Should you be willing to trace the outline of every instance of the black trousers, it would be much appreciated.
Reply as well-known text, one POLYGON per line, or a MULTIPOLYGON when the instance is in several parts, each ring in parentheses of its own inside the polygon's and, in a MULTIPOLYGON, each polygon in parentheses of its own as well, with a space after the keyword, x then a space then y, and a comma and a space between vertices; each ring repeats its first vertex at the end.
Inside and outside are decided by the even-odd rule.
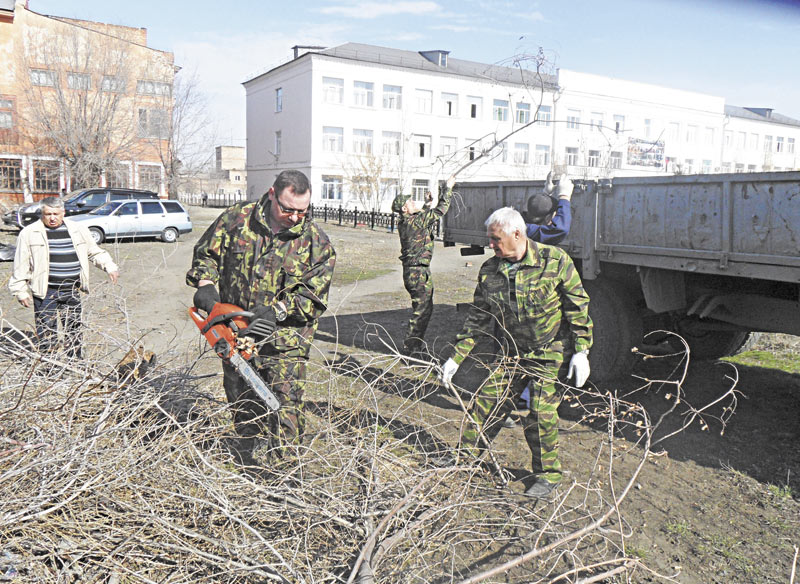
POLYGON ((79 290, 75 288, 60 290, 48 288, 44 298, 33 298, 36 333, 38 340, 39 351, 49 352, 54 350, 58 343, 58 324, 61 323, 63 334, 63 343, 68 357, 82 358, 82 307, 79 290))

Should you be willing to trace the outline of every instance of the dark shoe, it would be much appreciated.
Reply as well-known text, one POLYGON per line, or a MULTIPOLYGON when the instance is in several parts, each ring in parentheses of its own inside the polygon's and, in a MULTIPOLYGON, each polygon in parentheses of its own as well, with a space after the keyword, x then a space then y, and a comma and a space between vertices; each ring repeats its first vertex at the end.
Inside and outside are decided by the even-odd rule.
POLYGON ((537 499, 542 499, 546 498, 558 487, 559 483, 552 483, 540 479, 533 483, 525 492, 525 496, 537 499))
POLYGON ((502 427, 512 429, 517 427, 517 423, 511 415, 510 415, 505 418, 505 419, 502 424, 502 427))

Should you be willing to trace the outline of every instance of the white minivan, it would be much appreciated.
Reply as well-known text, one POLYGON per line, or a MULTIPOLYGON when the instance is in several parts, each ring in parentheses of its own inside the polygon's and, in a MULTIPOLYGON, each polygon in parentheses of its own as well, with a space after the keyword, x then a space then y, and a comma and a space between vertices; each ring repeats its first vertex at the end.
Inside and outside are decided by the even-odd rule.
POLYGON ((108 239, 147 237, 159 237, 162 241, 170 243, 177 241, 179 235, 192 232, 192 223, 188 212, 179 201, 167 200, 130 200, 128 201, 110 201, 87 214, 70 217, 72 221, 79 222, 89 228, 96 242, 101 243, 108 239))

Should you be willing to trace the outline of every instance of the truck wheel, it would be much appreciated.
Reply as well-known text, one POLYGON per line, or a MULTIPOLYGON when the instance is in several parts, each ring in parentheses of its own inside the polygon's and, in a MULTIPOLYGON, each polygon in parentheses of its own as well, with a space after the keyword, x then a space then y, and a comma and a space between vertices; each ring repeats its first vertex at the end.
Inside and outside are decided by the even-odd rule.
POLYGON ((591 371, 590 380, 601 381, 612 379, 629 374, 636 362, 636 355, 630 350, 642 342, 643 334, 643 326, 641 317, 630 292, 623 284, 610 280, 586 280, 584 287, 590 298, 589 313, 593 323, 593 343, 589 355, 591 371))
POLYGON ((103 231, 100 228, 94 227, 90 227, 89 230, 96 244, 102 244, 105 238, 103 231))
MULTIPOLYGON (((743 351, 750 350, 758 340, 761 334, 737 331, 697 330, 689 330, 679 325, 677 331, 686 341, 690 348, 690 359, 703 360, 716 360, 724 357, 731 356, 743 351)), ((684 348, 681 342, 673 337, 669 344, 680 351, 684 348)))
POLYGON ((168 243, 175 243, 178 238, 178 234, 177 230, 171 227, 169 227, 164 229, 161 235, 161 241, 168 243))

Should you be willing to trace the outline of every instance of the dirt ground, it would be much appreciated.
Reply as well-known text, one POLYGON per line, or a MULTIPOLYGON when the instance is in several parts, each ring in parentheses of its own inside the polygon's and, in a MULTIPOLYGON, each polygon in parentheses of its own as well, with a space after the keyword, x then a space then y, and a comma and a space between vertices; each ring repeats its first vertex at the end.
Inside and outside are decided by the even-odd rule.
MULTIPOLYGON (((710 402, 736 380, 737 404, 724 429, 719 419, 727 402, 711 408, 707 416, 693 420, 686 430, 662 442, 654 449, 661 454, 649 460, 624 508, 629 554, 637 557, 654 570, 684 584, 744 582, 790 583, 800 532, 800 374, 758 366, 734 366, 729 363, 691 363, 684 387, 687 401, 697 405, 710 402)), ((186 314, 194 291, 183 283, 194 243, 220 210, 191 208, 195 230, 172 245, 151 241, 104 244, 122 266, 119 286, 112 286, 100 271, 92 270, 93 294, 86 304, 93 331, 101 335, 104 326, 155 351, 161 361, 194 359, 201 344, 197 330, 186 314)), ((362 268, 366 279, 332 287, 328 313, 322 318, 312 359, 320 363, 347 354, 382 354, 401 342, 410 304, 400 278, 399 244, 395 233, 326 225, 338 255, 337 269, 350 275, 362 268), (392 271, 369 279, 375 269, 392 271)), ((465 318, 456 305, 470 300, 478 268, 485 257, 462 258, 456 248, 436 247, 432 268, 436 289, 434 314, 426 339, 432 356, 441 358, 465 318)), ((561 450, 567 478, 586 480, 584 474, 594 467, 598 441, 604 440, 603 428, 584 421, 565 403, 561 410, 561 450)), ((667 378, 674 364, 661 359, 642 360, 634 377, 618 380, 602 388, 636 400, 656 419, 668 408, 667 389, 657 387, 632 393, 649 379, 667 378)), ((502 431, 496 442, 504 467, 521 472, 530 464, 520 426, 502 431)), ((33 311, 18 306, 6 291, 0 302, 3 318, 23 329, 30 329, 33 311)), ((768 334, 762 341, 762 348, 797 361, 799 349, 796 339, 768 334)), ((452 409, 432 412, 453 419, 452 441, 457 440, 458 411, 452 409)), ((12 263, 0 263, 0 283, 5 285, 12 263)), ((617 436, 624 447, 634 448, 635 436, 617 436)), ((13 243, 14 230, 0 232, 0 242, 13 243)), ((642 576, 640 582, 664 580, 642 576)), ((435 401, 423 407, 438 409, 435 401)), ((522 491, 521 483, 511 487, 522 491)))

